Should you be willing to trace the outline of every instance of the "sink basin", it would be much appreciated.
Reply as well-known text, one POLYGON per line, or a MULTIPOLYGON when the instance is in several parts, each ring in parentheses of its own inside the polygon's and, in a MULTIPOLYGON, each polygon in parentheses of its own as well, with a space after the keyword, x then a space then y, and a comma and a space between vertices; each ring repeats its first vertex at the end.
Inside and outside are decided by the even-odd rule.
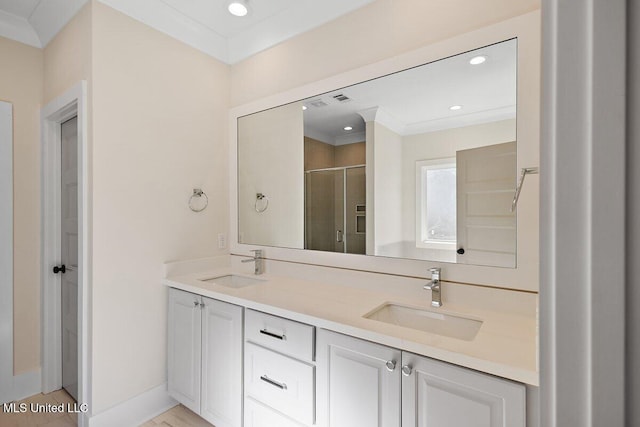
POLYGON ((369 319, 413 329, 449 337, 469 341, 474 339, 482 324, 483 321, 450 314, 440 313, 424 309, 411 307, 390 303, 386 303, 363 316, 369 319))
POLYGON ((212 278, 205 279, 201 279, 202 281, 207 282, 212 282, 216 284, 233 288, 240 288, 257 284, 266 281, 264 280, 241 276, 231 274, 212 278))

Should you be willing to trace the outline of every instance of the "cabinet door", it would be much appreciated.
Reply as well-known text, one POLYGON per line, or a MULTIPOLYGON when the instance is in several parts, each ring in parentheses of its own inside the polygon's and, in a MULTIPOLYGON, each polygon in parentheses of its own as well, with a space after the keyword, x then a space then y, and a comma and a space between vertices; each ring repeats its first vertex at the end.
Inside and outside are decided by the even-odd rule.
POLYGON ((525 389, 523 385, 489 375, 408 353, 404 352, 402 358, 402 366, 411 368, 411 374, 402 378, 402 427, 460 427, 525 427, 525 389))
POLYGON ((243 335, 242 307, 208 298, 203 298, 202 323, 202 369, 201 410, 200 415, 209 422, 219 427, 240 427, 242 418, 242 351, 243 335))
POLYGON ((200 296, 171 288, 169 292, 168 335, 168 393, 179 402, 196 413, 200 413, 201 357, 201 317, 200 296))
POLYGON ((318 425, 324 427, 400 427, 401 378, 400 373, 401 354, 399 350, 320 329, 317 335, 317 368, 318 372, 317 399, 318 410, 317 415, 318 425))

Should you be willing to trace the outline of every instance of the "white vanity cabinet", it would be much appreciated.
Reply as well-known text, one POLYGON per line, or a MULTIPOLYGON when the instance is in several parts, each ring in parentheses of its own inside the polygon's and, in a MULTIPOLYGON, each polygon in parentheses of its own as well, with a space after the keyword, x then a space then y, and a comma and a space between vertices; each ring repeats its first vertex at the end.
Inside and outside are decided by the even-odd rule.
POLYGON ((201 296, 169 288, 168 334, 168 391, 171 396, 196 413, 200 413, 201 359, 201 296))
POLYGON ((238 306, 179 290, 170 288, 169 293, 168 338, 168 391, 171 396, 196 413, 218 427, 240 427, 242 423, 242 384, 243 308, 238 306))
POLYGON ((524 385, 366 341, 320 329, 317 334, 318 403, 318 425, 324 427, 344 427, 357 425, 365 427, 460 427, 525 427, 525 389, 524 385))

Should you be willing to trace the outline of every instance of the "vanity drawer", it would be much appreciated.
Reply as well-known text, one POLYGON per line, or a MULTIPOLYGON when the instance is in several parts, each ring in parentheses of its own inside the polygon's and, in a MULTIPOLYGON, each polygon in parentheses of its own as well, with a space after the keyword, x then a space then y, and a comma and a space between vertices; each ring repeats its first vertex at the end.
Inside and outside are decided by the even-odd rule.
POLYGON ((314 361, 314 327, 312 326, 275 316, 251 310, 245 310, 245 336, 246 340, 274 350, 303 360, 314 361))
POLYGON ((267 406, 264 405, 251 398, 245 399, 244 427, 303 427, 303 424, 300 424, 267 406))
POLYGON ((306 424, 313 424, 315 416, 315 380, 315 367, 250 343, 245 343, 245 368, 244 372, 246 396, 251 397, 296 420, 306 424))

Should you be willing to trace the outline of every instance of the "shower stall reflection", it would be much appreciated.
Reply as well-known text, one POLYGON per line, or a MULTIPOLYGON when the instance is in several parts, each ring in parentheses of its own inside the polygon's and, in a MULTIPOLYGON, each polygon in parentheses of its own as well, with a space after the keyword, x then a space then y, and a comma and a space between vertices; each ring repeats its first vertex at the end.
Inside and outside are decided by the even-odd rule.
POLYGON ((364 165, 318 169, 305 171, 305 249, 358 254, 365 254, 366 248, 366 188, 365 169, 364 165))

